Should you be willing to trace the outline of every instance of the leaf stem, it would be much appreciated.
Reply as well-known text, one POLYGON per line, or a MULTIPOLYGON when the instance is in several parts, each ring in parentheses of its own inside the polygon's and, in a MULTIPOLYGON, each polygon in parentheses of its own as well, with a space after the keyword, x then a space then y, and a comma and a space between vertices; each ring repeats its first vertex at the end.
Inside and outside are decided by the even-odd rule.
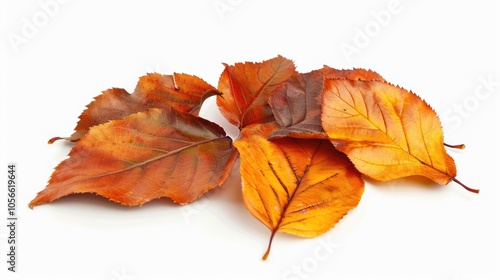
POLYGON ((461 150, 465 149, 466 146, 463 144, 451 145, 444 143, 445 146, 450 148, 459 149, 463 149, 461 150))
POLYGON ((265 253, 262 258, 262 259, 264 262, 267 258, 270 252, 271 247, 274 236, 275 236, 276 230, 274 230, 271 235, 269 242, 268 247, 265 253))
POLYGON ((469 191, 477 194, 481 190, 477 189, 470 188, 455 178, 452 178, 452 180, 460 185, 464 188, 469 191))
POLYGON ((68 140, 67 138, 61 137, 54 137, 48 140, 48 144, 52 144, 57 141, 60 140, 68 140))

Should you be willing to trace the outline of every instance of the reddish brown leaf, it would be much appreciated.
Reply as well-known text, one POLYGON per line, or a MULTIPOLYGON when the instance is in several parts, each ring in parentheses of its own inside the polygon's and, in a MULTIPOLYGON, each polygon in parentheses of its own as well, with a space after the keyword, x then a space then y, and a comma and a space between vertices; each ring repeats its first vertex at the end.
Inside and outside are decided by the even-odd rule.
POLYGON ((270 122, 274 120, 273 115, 268 103, 268 99, 271 93, 279 86, 296 73, 295 67, 293 62, 281 56, 259 63, 237 63, 233 66, 229 66, 225 64, 225 68, 219 80, 218 89, 222 92, 222 96, 217 96, 217 104, 225 118, 241 129, 249 124, 270 122))
POLYGON ((110 120, 120 119, 131 114, 147 110, 149 108, 165 108, 173 106, 179 111, 192 113, 197 115, 204 100, 209 97, 216 94, 220 94, 216 89, 198 77, 185 74, 162 75, 157 73, 152 73, 140 78, 136 88, 131 95, 126 90, 118 88, 113 88, 105 91, 100 95, 96 97, 94 101, 87 105, 87 109, 80 115, 78 123, 72 136, 68 138, 55 137, 48 141, 51 143, 60 139, 65 139, 75 142, 82 138, 88 131, 89 127, 104 123, 110 120))
POLYGON ((269 102, 277 122, 280 124, 281 128, 270 135, 270 138, 284 137, 305 138, 328 139, 321 125, 321 109, 322 99, 321 95, 323 88, 325 78, 334 79, 367 80, 378 80, 383 81, 382 77, 376 73, 370 70, 359 69, 347 70, 340 70, 324 66, 323 69, 313 71, 309 73, 295 75, 291 78, 271 95, 269 102))
POLYGON ((128 116, 120 120, 114 120, 102 125, 92 127, 86 135, 74 146, 69 155, 55 170, 46 188, 30 203, 30 207, 47 203, 73 193, 95 193, 125 205, 140 205, 156 198, 168 197, 178 203, 184 204, 193 201, 209 190, 222 184, 227 177, 237 156, 236 150, 232 145, 232 141, 218 125, 191 114, 179 112, 172 108, 159 109, 155 108, 128 116))
POLYGON ((215 88, 201 79, 192 75, 175 73, 172 75, 163 75, 154 73, 141 77, 133 94, 136 95, 139 101, 146 104, 150 107, 158 107, 163 108, 167 106, 173 106, 177 111, 186 112, 196 115, 199 113, 202 104, 205 99, 211 96, 221 94, 215 88))
POLYGON ((323 89, 324 77, 322 70, 316 70, 309 73, 295 75, 271 95, 269 102, 275 117, 281 128, 271 134, 269 138, 286 137, 327 139, 326 135, 323 131, 320 118, 321 112, 321 94, 323 89))

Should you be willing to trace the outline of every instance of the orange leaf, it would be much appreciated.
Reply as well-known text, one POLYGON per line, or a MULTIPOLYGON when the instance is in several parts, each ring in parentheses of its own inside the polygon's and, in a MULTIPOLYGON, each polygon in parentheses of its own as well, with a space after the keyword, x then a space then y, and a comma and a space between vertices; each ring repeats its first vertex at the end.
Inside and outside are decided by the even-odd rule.
POLYGON ((205 99, 211 96, 221 94, 215 88, 200 78, 196 76, 180 73, 175 73, 172 75, 163 75, 156 73, 152 73, 140 78, 134 93, 139 101, 146 104, 150 107, 157 106, 163 108, 167 106, 171 106, 182 112, 187 112, 196 115, 199 113, 202 104, 205 99))
POLYGON ((345 155, 335 150, 328 140, 282 138, 271 141, 267 140, 269 135, 279 127, 276 123, 251 125, 242 130, 240 137, 233 143, 240 153, 241 161, 240 169, 243 182, 243 197, 245 205, 252 215, 269 228, 272 232, 268 249, 263 259, 267 258, 273 238, 276 232, 284 232, 304 237, 315 237, 327 231, 337 223, 347 212, 358 204, 364 189, 364 183, 355 169, 345 155))
POLYGON ((123 119, 111 121, 105 124, 93 127, 89 131, 72 149, 68 159, 64 160, 55 170, 46 188, 30 203, 30 207, 51 202, 56 199, 74 193, 95 193, 127 206, 141 205, 155 198, 168 197, 178 203, 184 204, 193 201, 209 190, 222 184, 226 179, 237 156, 231 140, 218 125, 187 113, 179 112, 172 108, 160 109, 155 108, 128 116, 123 119))
POLYGON ((370 70, 359 69, 347 70, 340 70, 326 66, 322 69, 303 74, 298 74, 289 79, 285 84, 275 91, 274 91, 269 100, 270 105, 277 122, 280 124, 281 128, 270 135, 270 138, 284 137, 326 139, 328 138, 321 125, 321 107, 322 99, 321 94, 323 90, 324 80, 328 78, 358 80, 376 80, 385 81, 380 75, 370 70))
POLYGON ((339 70, 325 65, 323 69, 325 77, 325 79, 339 79, 358 80, 371 81, 371 80, 384 81, 385 83, 385 79, 377 73, 371 70, 367 70, 358 68, 351 69, 343 69, 339 70))
POLYGON ((443 134, 439 120, 433 109, 425 102, 416 95, 401 88, 383 82, 377 81, 326 80, 323 96, 322 124, 324 129, 337 149, 347 154, 358 170, 362 173, 377 180, 385 181, 413 175, 419 175, 427 177, 440 184, 448 184, 456 175, 456 168, 453 160, 444 150, 443 134))
POLYGON ((286 81, 296 72, 293 62, 281 56, 259 63, 237 63, 233 66, 229 66, 225 64, 225 68, 219 80, 218 88, 223 95, 217 97, 217 104, 227 120, 241 129, 249 124, 270 122, 274 120, 272 112, 268 104, 268 99, 273 90, 286 81))
POLYGON ((179 111, 188 112, 197 115, 204 100, 209 97, 216 94, 220 94, 216 89, 198 77, 185 74, 162 75, 157 73, 152 73, 140 78, 136 88, 132 94, 121 88, 114 88, 106 90, 87 106, 87 109, 80 115, 78 123, 72 136, 68 138, 55 137, 48 141, 51 143, 60 139, 65 139, 75 142, 82 138, 88 131, 90 127, 107 122, 111 120, 120 119, 131 114, 147 110, 149 108, 165 108, 173 106, 179 111))

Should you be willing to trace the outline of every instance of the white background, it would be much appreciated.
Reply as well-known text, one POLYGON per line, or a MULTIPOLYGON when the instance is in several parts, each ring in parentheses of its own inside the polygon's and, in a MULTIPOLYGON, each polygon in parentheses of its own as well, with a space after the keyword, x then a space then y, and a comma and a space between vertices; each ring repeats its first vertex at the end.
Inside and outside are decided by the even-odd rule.
MULTIPOLYGON (((500 279, 499 149, 500 72, 498 63, 500 10, 496 1, 395 1, 278 1, 211 0, 203 1, 38 1, 0 1, 0 170, 4 170, 0 191, 0 215, 6 224, 7 164, 16 162, 18 179, 18 273, 6 272, 7 229, 3 221, 0 230, 0 279, 179 279, 193 277, 203 279, 296 279, 408 279, 457 280, 500 279), (447 143, 468 145, 464 151, 449 150, 456 161, 460 180, 482 191, 479 195, 468 193, 458 185, 436 186, 426 180, 406 179, 387 183, 367 182, 362 202, 330 231, 316 239, 303 239, 283 234, 276 236, 270 256, 266 262, 261 261, 270 232, 247 212, 241 200, 239 170, 234 170, 226 185, 199 201, 182 208, 163 198, 135 208, 123 207, 93 195, 74 195, 31 210, 26 206, 45 185, 54 168, 69 152, 71 145, 61 142, 51 145, 46 143, 52 136, 70 136, 81 110, 101 91, 111 87, 120 87, 132 92, 139 77, 148 72, 183 72, 196 75, 216 86, 224 62, 263 61, 279 54, 294 60, 299 71, 305 72, 327 65, 339 68, 363 67, 375 70, 387 80, 414 91, 430 103, 441 117, 447 143), (342 45, 357 49, 350 55, 342 51, 342 45)), ((202 115, 223 125, 235 137, 236 130, 223 121, 211 98, 203 107, 202 115)))

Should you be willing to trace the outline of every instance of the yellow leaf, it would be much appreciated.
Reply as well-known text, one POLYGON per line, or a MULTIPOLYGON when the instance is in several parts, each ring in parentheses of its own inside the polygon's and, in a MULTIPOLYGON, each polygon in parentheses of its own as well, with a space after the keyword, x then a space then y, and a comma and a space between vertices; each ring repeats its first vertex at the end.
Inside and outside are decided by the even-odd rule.
POLYGON ((381 81, 369 81, 337 80, 330 79, 325 82, 325 89, 323 93, 322 125, 329 138, 336 148, 346 154, 360 172, 376 180, 385 181, 415 175, 424 176, 440 184, 448 184, 456 175, 456 169, 453 159, 446 153, 441 125, 435 112, 428 104, 414 94, 403 89, 381 81))

